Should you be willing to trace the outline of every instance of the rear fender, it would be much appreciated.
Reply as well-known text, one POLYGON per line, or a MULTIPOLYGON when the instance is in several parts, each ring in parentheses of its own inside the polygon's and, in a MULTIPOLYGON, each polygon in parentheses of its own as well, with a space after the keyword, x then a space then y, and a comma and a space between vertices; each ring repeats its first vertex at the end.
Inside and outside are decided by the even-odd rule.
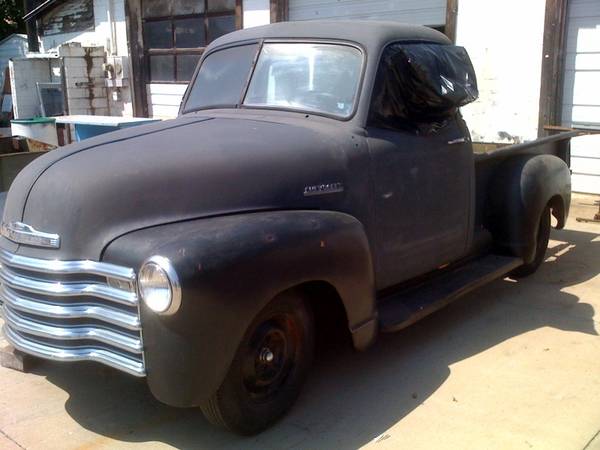
POLYGON ((552 155, 524 155, 510 158, 498 167, 490 185, 488 207, 486 213, 486 226, 493 234, 495 243, 512 254, 521 257, 527 263, 534 259, 540 215, 546 207, 550 206, 557 221, 557 228, 564 227, 569 210, 571 197, 571 180, 569 166, 561 159, 552 155))
POLYGON ((370 251, 363 227, 355 218, 342 213, 319 211, 277 211, 210 218, 161 226, 131 233, 116 240, 106 250, 104 260, 137 268, 150 255, 159 255, 169 258, 176 269, 182 286, 182 303, 178 312, 171 316, 160 316, 147 309, 145 305, 141 307, 144 344, 149 386, 156 397, 167 404, 183 407, 200 405, 219 387, 228 369, 245 331, 254 317, 280 292, 309 281, 325 281, 336 289, 343 303, 355 346, 363 349, 373 341, 376 333, 374 282, 370 251))

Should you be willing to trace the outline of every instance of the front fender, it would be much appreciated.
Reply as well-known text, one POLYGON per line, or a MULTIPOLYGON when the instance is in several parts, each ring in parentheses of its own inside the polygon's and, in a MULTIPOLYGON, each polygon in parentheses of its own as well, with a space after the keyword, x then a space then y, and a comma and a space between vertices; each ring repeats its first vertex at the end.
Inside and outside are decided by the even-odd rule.
POLYGON ((559 229, 564 226, 569 211, 571 196, 571 180, 569 166, 562 160, 554 155, 526 155, 512 157, 498 167, 490 186, 486 225, 492 232, 496 244, 518 257, 522 257, 525 263, 531 262, 535 255, 539 219, 546 206, 550 206, 557 220, 559 229))
POLYGON ((150 389, 158 399, 170 405, 184 407, 200 405, 218 388, 223 380, 246 329, 261 309, 280 292, 308 281, 324 281, 336 288, 344 305, 350 330, 360 329, 360 345, 367 345, 375 336, 374 278, 369 246, 361 223, 351 216, 342 213, 321 211, 278 211, 225 216, 171 224, 133 232, 114 241, 105 251, 103 260, 136 268, 148 257, 156 254, 169 258, 177 270, 182 287, 182 305, 174 316, 159 316, 141 305, 145 358, 150 389))

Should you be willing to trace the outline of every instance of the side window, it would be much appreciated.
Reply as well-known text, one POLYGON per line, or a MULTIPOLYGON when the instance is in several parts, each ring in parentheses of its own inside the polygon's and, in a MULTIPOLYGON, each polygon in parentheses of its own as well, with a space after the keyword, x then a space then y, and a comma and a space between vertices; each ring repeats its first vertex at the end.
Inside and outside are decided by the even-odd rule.
POLYGON ((390 45, 384 50, 377 73, 370 107, 369 124, 377 127, 401 129, 418 129, 420 124, 429 124, 442 121, 456 112, 458 108, 476 100, 478 93, 475 73, 468 55, 464 48, 451 45, 433 44, 403 44, 397 43, 390 45))

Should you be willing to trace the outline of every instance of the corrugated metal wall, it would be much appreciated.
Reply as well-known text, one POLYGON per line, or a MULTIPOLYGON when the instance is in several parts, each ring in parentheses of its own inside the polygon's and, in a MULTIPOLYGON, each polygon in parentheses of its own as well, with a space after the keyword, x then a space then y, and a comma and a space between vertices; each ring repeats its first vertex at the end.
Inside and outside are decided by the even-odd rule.
POLYGON ((289 0, 289 20, 342 19, 368 19, 389 20, 421 25, 440 26, 445 25, 446 5, 446 0, 289 0))
MULTIPOLYGON (((568 12, 562 119, 565 126, 593 126, 600 129, 600 0, 570 0, 568 12)), ((573 140, 572 147, 573 191, 600 194, 600 136, 588 136, 573 140)))

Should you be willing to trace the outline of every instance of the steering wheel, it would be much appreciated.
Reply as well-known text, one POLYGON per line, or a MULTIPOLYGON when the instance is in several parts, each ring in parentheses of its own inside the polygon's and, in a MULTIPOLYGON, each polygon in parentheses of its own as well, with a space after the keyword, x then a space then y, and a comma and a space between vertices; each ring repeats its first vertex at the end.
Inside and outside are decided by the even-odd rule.
POLYGON ((339 100, 336 96, 328 92, 321 92, 305 90, 304 92, 299 93, 294 97, 293 101, 297 103, 306 105, 320 111, 330 112, 334 112, 339 110, 338 106, 339 100))

